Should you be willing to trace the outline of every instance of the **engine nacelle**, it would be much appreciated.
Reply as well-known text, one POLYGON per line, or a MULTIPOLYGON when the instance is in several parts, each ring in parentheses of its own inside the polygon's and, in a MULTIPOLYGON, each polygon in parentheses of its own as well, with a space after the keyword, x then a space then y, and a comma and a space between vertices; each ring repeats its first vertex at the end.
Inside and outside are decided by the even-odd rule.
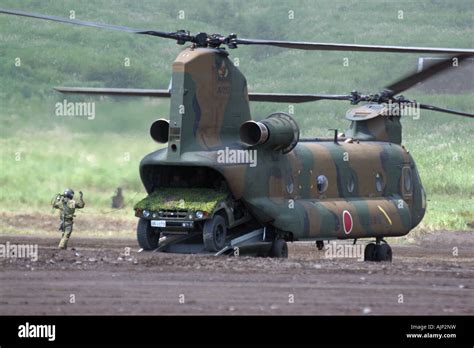
POLYGON ((150 130, 150 134, 153 139, 154 140, 159 143, 166 143, 168 142, 169 134, 169 121, 165 119, 159 119, 155 121, 151 124, 150 130))
POLYGON ((242 124, 240 128, 240 135, 241 141, 250 146, 267 148, 284 153, 290 152, 296 145, 299 139, 299 128, 295 120, 289 115, 285 113, 275 113, 270 115, 265 119, 261 121, 248 121, 242 124))

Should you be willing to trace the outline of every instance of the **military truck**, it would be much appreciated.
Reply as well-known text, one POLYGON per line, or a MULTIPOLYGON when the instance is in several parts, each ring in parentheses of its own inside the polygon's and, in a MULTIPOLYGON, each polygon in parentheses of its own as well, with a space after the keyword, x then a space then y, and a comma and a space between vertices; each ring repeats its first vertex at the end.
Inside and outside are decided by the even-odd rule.
MULTIPOLYGON (((210 188, 198 187, 187 188, 183 187, 168 187, 156 189, 135 205, 135 214, 139 219, 137 230, 137 239, 140 247, 146 250, 156 250, 159 246, 159 241, 161 237, 182 235, 186 237, 200 235, 205 249, 210 252, 216 252, 224 248, 226 241, 230 235, 229 231, 249 220, 249 216, 245 212, 240 202, 233 200, 232 196, 225 187, 210 188)), ((182 185, 181 178, 174 174, 171 183, 182 185)))

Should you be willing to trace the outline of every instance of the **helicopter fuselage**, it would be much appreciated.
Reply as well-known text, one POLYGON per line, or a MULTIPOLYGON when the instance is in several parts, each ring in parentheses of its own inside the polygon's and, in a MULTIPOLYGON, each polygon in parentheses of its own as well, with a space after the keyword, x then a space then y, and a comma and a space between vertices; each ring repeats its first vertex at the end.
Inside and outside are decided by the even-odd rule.
MULTIPOLYGON (((403 146, 386 142, 350 142, 326 140, 300 140, 297 146, 288 154, 280 154, 269 151, 254 150, 256 163, 218 163, 219 150, 201 151, 184 153, 179 162, 166 161, 168 149, 161 149, 145 157, 141 165, 141 175, 148 192, 158 189, 156 177, 166 167, 181 167, 181 172, 196 173, 198 168, 221 174, 213 177, 224 180, 234 199, 242 201, 255 219, 264 226, 272 227, 279 233, 288 235, 288 239, 300 240, 309 239, 346 239, 405 235, 422 220, 426 207, 426 198, 414 161, 403 146)), ((203 179, 210 178, 210 174, 204 174, 203 179)), ((247 149, 243 145, 240 150, 247 149)), ((162 181, 159 185, 167 185, 162 181)))

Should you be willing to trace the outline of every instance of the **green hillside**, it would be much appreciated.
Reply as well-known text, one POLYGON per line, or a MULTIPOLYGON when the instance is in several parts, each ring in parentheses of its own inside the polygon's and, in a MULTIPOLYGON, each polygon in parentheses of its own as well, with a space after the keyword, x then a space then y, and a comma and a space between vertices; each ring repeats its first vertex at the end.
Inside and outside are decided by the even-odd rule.
MULTIPOLYGON (((127 209, 117 214, 133 216, 130 206, 144 194, 138 175, 138 164, 143 155, 155 149, 156 145, 148 136, 149 125, 154 119, 168 116, 169 101, 144 98, 111 98, 67 96, 68 100, 94 100, 96 104, 96 119, 54 117, 54 105, 65 98, 53 91, 52 86, 77 86, 145 88, 167 88, 170 79, 171 63, 181 49, 175 42, 158 38, 43 21, 0 14, 0 210, 22 210, 47 211, 51 195, 66 186, 82 189, 90 202, 89 211, 105 211, 115 187, 122 186, 129 201, 127 209)), ((2 0, 0 7, 67 17, 74 11, 75 18, 140 28, 173 31, 180 29, 226 34, 234 32, 240 37, 347 43, 446 47, 474 47, 473 0, 445 1, 277 1, 273 0, 233 1, 122 1, 40 1, 2 0)), ((259 92, 346 93, 356 89, 362 92, 375 92, 416 68, 419 56, 415 54, 292 51, 266 47, 241 47, 230 52, 247 78, 250 90, 259 92), (343 65, 343 58, 349 58, 349 67, 343 65)), ((422 227, 467 229, 466 223, 474 221, 474 190, 473 121, 454 116, 425 111, 420 120, 404 119, 404 143, 415 157, 429 197, 429 209, 422 227)), ((295 116, 305 135, 325 136, 330 134, 329 128, 345 129, 347 122, 343 116, 349 105, 343 102, 323 102, 295 106, 295 116)), ((428 95, 415 88, 403 94, 429 104, 474 112, 474 93, 428 95)), ((287 105, 264 103, 251 105, 253 117, 258 119, 276 111, 287 111, 287 105)))

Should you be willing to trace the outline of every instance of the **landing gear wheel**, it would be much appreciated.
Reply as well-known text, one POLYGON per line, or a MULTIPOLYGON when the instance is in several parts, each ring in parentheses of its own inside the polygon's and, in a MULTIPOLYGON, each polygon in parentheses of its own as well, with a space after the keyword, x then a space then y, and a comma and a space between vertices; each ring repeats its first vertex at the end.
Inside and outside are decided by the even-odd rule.
POLYGON ((366 245, 364 253, 364 261, 376 261, 375 257, 377 245, 374 243, 370 243, 366 245))
POLYGON ((144 219, 140 218, 137 225, 137 240, 140 247, 145 250, 153 250, 158 247, 160 234, 155 231, 151 226, 149 220, 144 219))
POLYGON ((375 251, 375 257, 376 261, 386 261, 391 262, 392 260, 392 252, 391 248, 388 244, 384 243, 378 245, 375 251))
POLYGON ((215 252, 221 250, 225 245, 227 230, 225 218, 220 215, 215 214, 213 218, 206 221, 204 225, 203 232, 203 242, 206 250, 208 251, 215 252))
POLYGON ((270 254, 271 257, 282 258, 288 258, 288 247, 286 241, 283 239, 277 239, 273 242, 270 254))
POLYGON ((364 254, 364 261, 386 261, 391 262, 392 260, 392 251, 390 246, 385 242, 379 244, 371 243, 370 243, 366 246, 364 254))
POLYGON ((317 249, 321 251, 322 250, 324 249, 324 241, 316 241, 316 245, 317 249))

